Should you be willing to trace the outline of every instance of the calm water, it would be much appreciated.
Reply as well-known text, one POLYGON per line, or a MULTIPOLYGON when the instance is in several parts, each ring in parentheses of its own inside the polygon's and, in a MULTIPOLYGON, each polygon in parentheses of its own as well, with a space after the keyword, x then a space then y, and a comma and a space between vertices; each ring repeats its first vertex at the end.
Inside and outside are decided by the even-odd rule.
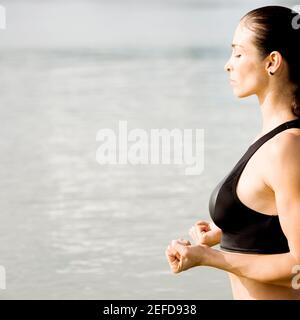
MULTIPOLYGON (((28 2, 2 1, 8 12, 8 29, 0 32, 0 114, 1 118, 0 165, 0 264, 6 267, 8 289, 0 291, 1 299, 232 299, 226 272, 208 268, 195 268, 176 276, 171 274, 164 253, 166 247, 171 240, 181 237, 189 239, 188 230, 197 219, 208 219, 208 199, 213 188, 239 158, 260 128, 260 118, 257 101, 253 98, 239 100, 234 97, 223 67, 230 54, 230 43, 238 19, 252 8, 270 3, 266 1, 257 1, 248 6, 235 2, 166 1, 163 5, 158 2, 113 2, 109 5, 92 1, 67 1, 62 5, 55 1, 28 2), (96 140, 96 132, 103 127, 117 129, 119 120, 127 120, 129 129, 174 128, 204 128, 205 148, 204 172, 197 176, 186 176, 182 167, 174 165, 102 166, 96 162, 95 153, 100 144, 96 140)), ((293 2, 281 2, 289 6, 293 2)))

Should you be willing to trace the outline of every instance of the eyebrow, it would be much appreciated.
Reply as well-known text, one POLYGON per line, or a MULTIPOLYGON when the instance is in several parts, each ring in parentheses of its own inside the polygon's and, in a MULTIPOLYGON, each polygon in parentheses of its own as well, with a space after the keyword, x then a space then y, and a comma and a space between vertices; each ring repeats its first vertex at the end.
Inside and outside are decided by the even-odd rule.
POLYGON ((245 48, 241 45, 237 44, 231 44, 231 48, 232 46, 233 48, 237 46, 239 46, 243 48, 245 48))

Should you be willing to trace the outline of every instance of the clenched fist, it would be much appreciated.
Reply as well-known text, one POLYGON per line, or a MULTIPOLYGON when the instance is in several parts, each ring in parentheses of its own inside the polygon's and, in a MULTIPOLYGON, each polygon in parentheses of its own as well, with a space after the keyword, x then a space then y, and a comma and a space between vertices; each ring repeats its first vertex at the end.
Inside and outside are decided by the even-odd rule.
POLYGON ((193 240, 194 240, 197 245, 206 245, 211 247, 219 243, 220 243, 222 232, 222 230, 216 226, 213 222, 209 222, 201 220, 199 220, 190 228, 189 233, 189 234, 193 240))
POLYGON ((176 240, 172 240, 171 244, 167 248, 165 252, 168 261, 172 272, 175 273, 179 273, 187 270, 193 267, 200 266, 204 264, 206 253, 209 248, 207 246, 197 245, 193 245, 187 240, 181 239, 176 240))

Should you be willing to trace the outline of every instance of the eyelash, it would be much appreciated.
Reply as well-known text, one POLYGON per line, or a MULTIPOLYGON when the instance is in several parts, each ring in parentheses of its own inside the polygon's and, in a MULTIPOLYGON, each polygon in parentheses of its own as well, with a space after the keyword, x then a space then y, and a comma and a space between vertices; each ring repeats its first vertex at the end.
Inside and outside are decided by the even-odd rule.
POLYGON ((236 58, 240 58, 241 56, 241 54, 235 56, 236 58))

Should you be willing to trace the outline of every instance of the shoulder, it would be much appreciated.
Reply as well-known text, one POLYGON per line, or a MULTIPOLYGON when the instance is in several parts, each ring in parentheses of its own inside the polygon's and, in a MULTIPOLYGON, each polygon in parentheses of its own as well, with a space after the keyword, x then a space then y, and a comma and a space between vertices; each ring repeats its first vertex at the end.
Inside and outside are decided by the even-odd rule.
POLYGON ((275 136, 272 142, 269 146, 267 155, 268 154, 269 159, 270 161, 270 157, 274 162, 274 160, 290 158, 295 158, 300 160, 300 131, 298 128, 297 133, 286 132, 282 132, 281 134, 275 136))
POLYGON ((286 183, 290 183, 294 180, 300 181, 300 132, 293 133, 289 132, 284 132, 276 136, 275 136, 266 153, 267 161, 267 165, 265 173, 266 175, 266 179, 269 183, 273 190, 278 186, 282 186, 286 183))

